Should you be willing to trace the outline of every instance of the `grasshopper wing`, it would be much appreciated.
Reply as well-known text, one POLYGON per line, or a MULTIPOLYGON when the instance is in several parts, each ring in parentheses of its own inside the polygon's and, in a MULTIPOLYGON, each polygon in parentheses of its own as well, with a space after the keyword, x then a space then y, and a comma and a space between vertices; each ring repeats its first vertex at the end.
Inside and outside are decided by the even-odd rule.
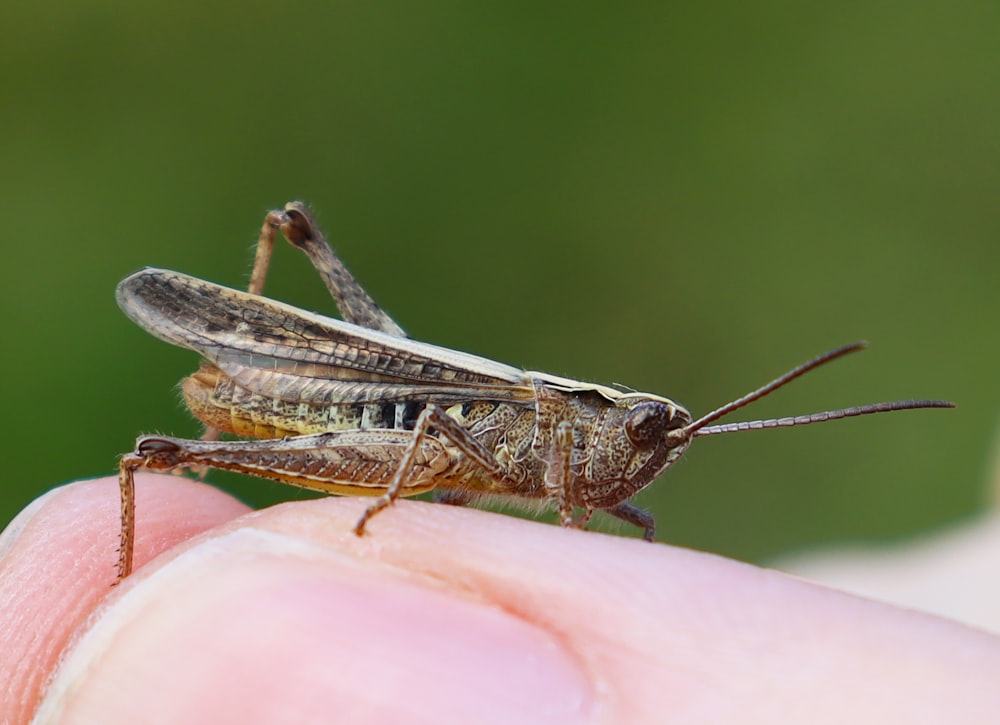
POLYGON ((120 283, 115 294, 122 310, 143 329, 166 342, 198 352, 241 387, 283 399, 311 403, 375 402, 416 400, 446 404, 476 400, 504 401, 531 406, 534 394, 530 378, 520 369, 473 355, 387 334, 310 312, 277 301, 228 288, 173 271, 148 268, 132 274, 120 283))

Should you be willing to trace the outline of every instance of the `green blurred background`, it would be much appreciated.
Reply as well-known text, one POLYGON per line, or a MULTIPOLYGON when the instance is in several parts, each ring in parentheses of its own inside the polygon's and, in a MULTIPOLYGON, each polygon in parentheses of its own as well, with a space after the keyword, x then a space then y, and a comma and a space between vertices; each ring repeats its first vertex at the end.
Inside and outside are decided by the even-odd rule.
MULTIPOLYGON (((200 428, 181 408, 175 385, 198 361, 142 333, 117 310, 112 293, 118 280, 145 264, 175 269, 234 286, 244 286, 257 231, 266 210, 298 197, 312 203, 328 235, 360 280, 413 337, 525 367, 667 395, 699 414, 832 346, 868 338, 874 349, 818 372, 743 413, 743 418, 792 414, 886 399, 941 396, 959 401, 959 410, 904 413, 823 426, 698 441, 685 459, 638 500, 657 514, 660 539, 752 560, 827 541, 885 541, 957 520, 982 507, 997 432, 1000 299, 1000 4, 962 0, 952 3, 738 3, 608 6, 583 3, 284 3, 23 3, 5 8, 6 37, 0 49, 0 193, 7 240, 0 270, 3 324, 3 522, 50 486, 110 472, 141 431, 197 436, 200 428)), ((267 293, 307 309, 334 310, 307 262, 283 246, 277 253, 267 293)), ((255 505, 306 495, 271 483, 211 476, 255 505)))

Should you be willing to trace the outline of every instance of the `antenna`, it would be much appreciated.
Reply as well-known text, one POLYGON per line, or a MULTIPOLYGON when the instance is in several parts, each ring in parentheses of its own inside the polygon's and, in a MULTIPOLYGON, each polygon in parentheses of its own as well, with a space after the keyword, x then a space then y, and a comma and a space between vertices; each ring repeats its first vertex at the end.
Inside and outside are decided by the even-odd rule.
POLYGON ((865 349, 869 343, 861 341, 832 350, 794 368, 778 378, 747 394, 714 410, 675 432, 676 437, 680 439, 741 431, 804 425, 864 415, 902 410, 929 408, 956 408, 953 402, 938 400, 911 400, 877 403, 798 416, 714 425, 709 424, 771 393, 808 372, 848 354, 865 349))

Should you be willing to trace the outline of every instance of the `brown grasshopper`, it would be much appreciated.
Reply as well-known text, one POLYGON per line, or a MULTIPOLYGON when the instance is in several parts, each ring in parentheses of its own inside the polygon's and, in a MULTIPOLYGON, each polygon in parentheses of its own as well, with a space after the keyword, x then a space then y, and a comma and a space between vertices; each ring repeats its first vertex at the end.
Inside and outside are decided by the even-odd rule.
POLYGON ((248 293, 170 271, 147 268, 124 279, 117 288, 117 302, 133 321, 161 340, 197 351, 205 361, 181 386, 188 407, 208 428, 202 441, 144 435, 120 461, 121 515, 119 580, 131 572, 134 531, 134 472, 141 467, 160 471, 198 467, 232 470, 328 493, 377 496, 354 527, 360 536, 371 517, 398 498, 438 489, 446 502, 463 504, 488 495, 555 502, 562 526, 584 528, 597 509, 643 529, 646 541, 654 538, 654 517, 628 501, 679 459, 696 436, 805 424, 903 409, 955 407, 947 401, 915 400, 881 403, 795 417, 716 425, 709 424, 815 368, 866 346, 858 342, 821 355, 742 397, 694 420, 688 411, 671 400, 514 368, 491 360, 413 340, 371 299, 332 251, 303 203, 293 202, 265 216, 248 293), (309 257, 338 305, 343 322, 260 296, 277 231, 309 257), (214 440, 220 431, 258 440, 214 440))

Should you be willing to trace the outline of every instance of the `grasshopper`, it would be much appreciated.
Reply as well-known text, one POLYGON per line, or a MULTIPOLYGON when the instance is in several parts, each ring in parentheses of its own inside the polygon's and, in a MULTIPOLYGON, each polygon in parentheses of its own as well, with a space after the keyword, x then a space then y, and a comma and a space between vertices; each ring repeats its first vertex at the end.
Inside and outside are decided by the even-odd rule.
POLYGON ((134 471, 221 468, 328 493, 376 496, 353 528, 360 536, 371 518, 398 498, 437 489, 447 503, 464 504, 490 495, 555 503, 562 526, 585 528, 595 511, 601 510, 642 529, 646 540, 654 540, 654 517, 628 501, 678 460, 696 436, 800 425, 895 410, 955 407, 948 401, 912 400, 873 404, 795 417, 709 425, 827 362, 865 347, 866 343, 849 344, 813 359, 761 387, 697 419, 673 400, 646 393, 628 392, 538 372, 528 372, 498 362, 411 339, 365 292, 329 246, 304 203, 292 202, 266 216, 247 293, 171 271, 148 268, 126 277, 117 288, 117 300, 124 313, 153 336, 200 353, 203 364, 180 384, 189 410, 207 426, 203 440, 188 440, 156 435, 142 436, 120 462, 121 522, 118 581, 131 572, 134 535, 134 471), (311 259, 345 319, 335 320, 261 296, 273 246, 279 232, 311 259), (217 440, 219 431, 257 440, 217 440))

